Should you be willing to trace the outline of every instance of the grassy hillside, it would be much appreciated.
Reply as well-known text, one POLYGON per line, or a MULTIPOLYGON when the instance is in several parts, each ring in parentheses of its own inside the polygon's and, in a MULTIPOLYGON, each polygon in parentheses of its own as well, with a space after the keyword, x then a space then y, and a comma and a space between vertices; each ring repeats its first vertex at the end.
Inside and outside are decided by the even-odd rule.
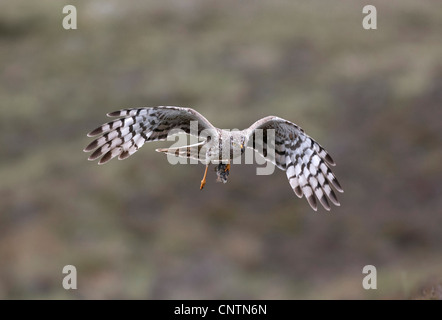
POLYGON ((211 298, 270 299, 325 298, 440 298, 442 225, 442 128, 442 3, 431 1, 370 1, 378 9, 378 30, 364 30, 361 25, 364 2, 358 1, 132 1, 131 5, 115 0, 40 1, 16 0, 3 2, 0 14, 0 143, 0 299, 43 298, 72 299, 83 298, 192 299, 211 298), (257 176, 255 165, 233 166, 227 185, 215 183, 216 175, 211 169, 205 190, 198 190, 204 167, 200 165, 171 165, 154 149, 171 143, 150 143, 125 161, 114 160, 102 167, 88 161, 82 150, 91 140, 85 134, 107 120, 105 114, 123 107, 174 105, 194 107, 220 128, 243 128, 265 115, 277 115, 297 123, 329 151, 337 163, 335 171, 346 193, 340 195, 341 207, 313 212, 305 199, 298 199, 290 188, 285 173, 279 170, 269 176, 257 176), (69 264, 78 267, 78 290, 69 292, 62 288, 62 267, 69 264), (377 266, 378 290, 365 291, 362 287, 362 267, 369 264, 377 266), (78 30, 62 29, 62 7, 75 3, 78 15, 78 30))

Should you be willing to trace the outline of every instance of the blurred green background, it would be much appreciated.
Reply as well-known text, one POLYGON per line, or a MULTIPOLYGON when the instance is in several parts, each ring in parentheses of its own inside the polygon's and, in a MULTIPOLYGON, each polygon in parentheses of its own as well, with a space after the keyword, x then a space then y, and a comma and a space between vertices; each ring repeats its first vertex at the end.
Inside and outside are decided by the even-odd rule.
POLYGON ((442 296, 442 125, 442 2, 429 0, 311 1, 118 1, 114 0, 36 1, 1 1, 0 20, 0 141, 0 299, 88 299, 111 298, 160 299, 312 299, 438 298, 442 296), (335 171, 346 193, 340 195, 341 207, 313 212, 305 200, 296 198, 282 170, 268 176, 257 176, 254 165, 233 166, 228 184, 215 183, 216 176, 211 170, 205 190, 198 190, 204 167, 200 165, 169 165, 164 155, 153 150, 172 143, 149 143, 126 161, 113 160, 102 167, 90 161, 82 150, 91 140, 86 133, 108 120, 104 114, 125 107, 173 105, 194 107, 220 128, 243 128, 263 116, 277 115, 297 123, 328 150, 337 163, 335 171), (368 3, 378 7, 378 31, 362 29, 362 7, 368 3), (62 266, 75 265, 78 273, 78 289, 67 291, 62 288, 62 266), (63 7, 69 3, 77 7, 78 30, 62 29, 63 7), (362 289, 362 268, 369 264, 377 266, 377 290, 362 289))

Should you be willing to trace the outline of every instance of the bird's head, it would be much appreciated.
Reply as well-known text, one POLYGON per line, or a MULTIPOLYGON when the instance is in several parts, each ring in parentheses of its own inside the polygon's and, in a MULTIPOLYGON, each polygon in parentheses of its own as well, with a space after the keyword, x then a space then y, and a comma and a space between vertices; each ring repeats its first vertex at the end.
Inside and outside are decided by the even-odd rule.
POLYGON ((234 134, 232 143, 234 150, 240 150, 241 154, 243 154, 246 148, 247 140, 246 142, 246 137, 238 132, 238 134, 234 134))

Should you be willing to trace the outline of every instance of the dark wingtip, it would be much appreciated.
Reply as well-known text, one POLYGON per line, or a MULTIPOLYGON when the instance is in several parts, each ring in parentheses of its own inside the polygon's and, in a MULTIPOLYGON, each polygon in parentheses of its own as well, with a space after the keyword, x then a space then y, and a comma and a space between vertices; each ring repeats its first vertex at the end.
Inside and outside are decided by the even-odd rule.
POLYGON ((331 188, 330 190, 330 194, 329 192, 328 196, 334 205, 339 206, 340 206, 340 203, 335 194, 333 190, 331 188))
POLYGON ((314 195, 310 195, 312 196, 307 197, 307 200, 311 207, 314 211, 317 211, 317 203, 316 199, 314 195))
POLYGON ((116 117, 120 116, 121 112, 122 111, 116 111, 108 113, 107 112, 107 116, 110 117, 116 117))
POLYGON ((106 163, 112 159, 112 151, 108 151, 100 160, 98 163, 98 165, 101 165, 106 163))
POLYGON ((329 203, 324 193, 320 199, 320 203, 321 203, 325 210, 330 211, 331 208, 329 203))
POLYGON ((88 137, 92 137, 100 134, 103 132, 102 129, 102 127, 99 127, 95 129, 87 134, 88 137))
POLYGON ((119 155, 118 159, 121 160, 123 160, 130 156, 130 153, 128 151, 124 151, 119 155))
POLYGON ((327 154, 325 158, 325 159, 331 166, 335 166, 336 164, 335 162, 329 154, 327 154))
POLYGON ((88 146, 87 146, 82 150, 85 152, 89 152, 93 150, 97 147, 98 143, 97 140, 92 141, 88 146))
POLYGON ((296 187, 295 187, 294 191, 297 197, 298 196, 300 198, 302 198, 303 194, 302 189, 298 186, 296 187))
POLYGON ((343 188, 342 187, 337 179, 334 179, 333 182, 333 184, 337 190, 338 191, 342 193, 344 192, 343 188))
POLYGON ((102 155, 101 150, 101 148, 100 148, 96 150, 89 156, 88 160, 93 161, 95 160, 102 155))

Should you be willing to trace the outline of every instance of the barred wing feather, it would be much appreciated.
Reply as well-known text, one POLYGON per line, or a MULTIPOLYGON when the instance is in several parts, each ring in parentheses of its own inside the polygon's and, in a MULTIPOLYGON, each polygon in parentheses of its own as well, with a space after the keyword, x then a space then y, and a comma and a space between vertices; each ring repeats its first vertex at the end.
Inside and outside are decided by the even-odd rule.
POLYGON ((153 107, 126 109, 109 113, 108 117, 122 117, 104 124, 89 133, 90 137, 101 135, 90 143, 84 150, 86 152, 95 151, 90 155, 89 160, 95 160, 101 157, 99 164, 103 164, 117 156, 120 160, 128 157, 141 148, 145 142, 166 140, 168 135, 174 129, 178 129, 183 131, 188 134, 192 134, 191 127, 191 121, 197 121, 198 125, 197 131, 194 135, 199 135, 202 130, 212 130, 216 132, 215 127, 204 117, 194 110, 189 108, 175 107, 153 107))
POLYGON ((286 171, 289 182, 296 195, 301 198, 304 195, 312 208, 317 211, 317 199, 326 210, 330 210, 329 200, 334 204, 338 206, 340 205, 335 193, 331 187, 332 185, 339 193, 344 191, 330 168, 336 164, 326 150, 313 139, 305 133, 303 129, 291 122, 274 116, 270 116, 259 120, 247 129, 246 132, 251 142, 251 147, 263 155, 267 160, 272 162, 279 168, 286 171), (275 129, 275 135, 274 146, 267 136, 267 129, 275 129), (256 129, 263 129, 263 137, 262 142, 256 141, 256 129), (268 158, 268 147, 275 147, 275 158, 268 158))

